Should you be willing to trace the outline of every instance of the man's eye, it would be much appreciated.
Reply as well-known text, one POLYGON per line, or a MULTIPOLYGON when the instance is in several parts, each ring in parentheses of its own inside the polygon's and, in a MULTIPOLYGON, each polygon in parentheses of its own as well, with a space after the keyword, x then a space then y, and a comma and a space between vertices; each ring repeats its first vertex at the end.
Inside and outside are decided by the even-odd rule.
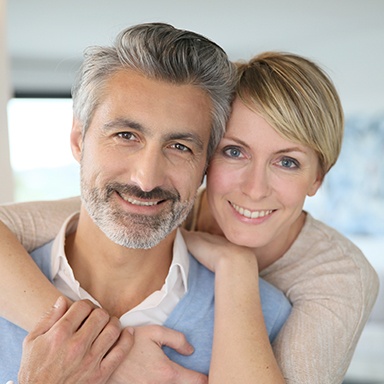
POLYGON ((121 132, 117 134, 118 136, 119 137, 125 140, 131 140, 135 139, 135 135, 131 132, 121 132))
POLYGON ((178 150, 183 152, 187 152, 191 149, 186 146, 180 143, 175 143, 177 144, 173 144, 172 147, 178 150))
POLYGON ((227 156, 231 158, 238 158, 242 157, 242 153, 240 149, 236 147, 226 147, 225 149, 224 147, 223 153, 227 156))

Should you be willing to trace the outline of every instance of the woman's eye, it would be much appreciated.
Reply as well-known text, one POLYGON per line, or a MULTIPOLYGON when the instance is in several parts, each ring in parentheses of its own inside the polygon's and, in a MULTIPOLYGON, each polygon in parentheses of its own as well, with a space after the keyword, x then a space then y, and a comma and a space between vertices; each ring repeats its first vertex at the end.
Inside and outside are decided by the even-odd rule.
POLYGON ((224 148, 223 153, 227 156, 233 158, 238 158, 242 157, 242 154, 240 149, 235 147, 226 147, 228 148, 224 148))
POLYGON ((284 158, 280 161, 279 162, 280 166, 283 166, 281 167, 291 169, 294 168, 299 168, 299 164, 296 160, 289 158, 284 158))

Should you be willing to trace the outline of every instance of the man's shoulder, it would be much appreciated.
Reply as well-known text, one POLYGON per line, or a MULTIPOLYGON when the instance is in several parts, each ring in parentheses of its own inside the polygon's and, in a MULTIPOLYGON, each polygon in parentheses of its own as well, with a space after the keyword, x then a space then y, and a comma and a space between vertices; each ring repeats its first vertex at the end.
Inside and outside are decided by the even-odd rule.
POLYGON ((37 264, 39 268, 44 274, 47 277, 51 280, 51 254, 52 250, 53 240, 49 242, 31 252, 30 254, 35 263, 37 264))
POLYGON ((291 312, 292 306, 291 304, 283 292, 268 282, 261 278, 259 278, 259 284, 260 296, 262 307, 263 314, 265 322, 268 332, 271 343, 275 338, 289 316, 291 312))
MULTIPOLYGON (((282 291, 263 279, 259 277, 259 289, 263 315, 271 342, 273 341, 289 316, 292 308, 291 304, 282 291)), ((191 258, 189 280, 189 285, 191 289, 189 293, 191 297, 189 297, 190 301, 194 301, 201 307, 203 302, 212 300, 214 296, 214 274, 197 261, 192 255, 191 258), (199 296, 199 300, 195 299, 199 296)))

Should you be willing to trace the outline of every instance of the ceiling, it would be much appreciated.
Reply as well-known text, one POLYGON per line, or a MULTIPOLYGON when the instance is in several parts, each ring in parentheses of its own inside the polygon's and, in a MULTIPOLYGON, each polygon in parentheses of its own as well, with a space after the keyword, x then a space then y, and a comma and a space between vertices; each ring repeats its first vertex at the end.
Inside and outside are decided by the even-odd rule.
POLYGON ((259 52, 267 50, 277 50, 290 51, 304 55, 318 62, 331 75, 339 91, 347 113, 384 113, 384 0, 324 0, 320 1, 300 0, 220 0, 135 0, 64 0, 7 0, 7 36, 8 48, 11 59, 11 73, 13 88, 20 92, 68 92, 84 48, 89 45, 110 43, 118 32, 124 27, 142 22, 157 21, 167 22, 181 28, 194 30, 214 40, 224 48, 232 60, 247 59, 259 52))

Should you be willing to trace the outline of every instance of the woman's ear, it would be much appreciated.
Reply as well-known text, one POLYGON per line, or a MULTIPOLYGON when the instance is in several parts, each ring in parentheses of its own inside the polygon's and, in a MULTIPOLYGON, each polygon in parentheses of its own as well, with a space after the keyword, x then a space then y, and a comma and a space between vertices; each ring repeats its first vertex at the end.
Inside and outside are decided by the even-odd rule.
POLYGON ((313 183, 309 188, 309 189, 306 195, 310 197, 315 195, 322 184, 322 183, 324 179, 324 175, 319 171, 316 178, 313 182, 313 183))
POLYGON ((83 141, 82 124, 77 119, 73 119, 72 130, 71 129, 70 140, 72 153, 75 159, 80 163, 81 155, 82 155, 83 141))

